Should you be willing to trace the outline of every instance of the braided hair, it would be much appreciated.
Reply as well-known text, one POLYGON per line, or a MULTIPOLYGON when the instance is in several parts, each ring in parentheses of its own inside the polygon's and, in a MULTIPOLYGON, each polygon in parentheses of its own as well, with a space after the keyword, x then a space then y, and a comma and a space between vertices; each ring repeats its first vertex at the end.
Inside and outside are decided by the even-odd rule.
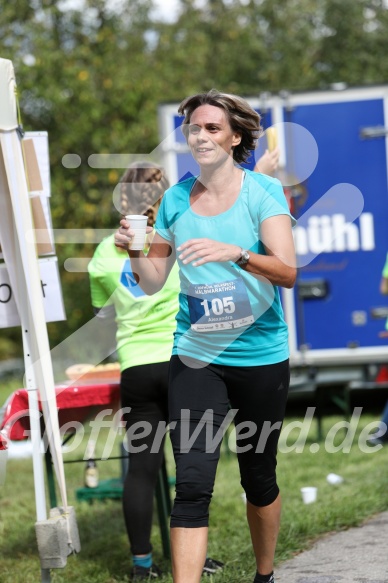
POLYGON ((147 162, 138 162, 130 165, 123 175, 120 181, 120 211, 122 215, 135 214, 140 214, 148 216, 148 226, 153 226, 155 222, 158 209, 163 195, 165 191, 169 186, 169 182, 164 172, 163 168, 155 164, 147 162))

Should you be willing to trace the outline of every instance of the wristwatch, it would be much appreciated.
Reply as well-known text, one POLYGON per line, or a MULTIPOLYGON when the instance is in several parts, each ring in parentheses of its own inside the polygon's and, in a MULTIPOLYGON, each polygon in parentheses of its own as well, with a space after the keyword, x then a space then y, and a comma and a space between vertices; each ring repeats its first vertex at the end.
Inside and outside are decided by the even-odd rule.
POLYGON ((236 262, 238 266, 243 266, 247 264, 250 258, 250 255, 248 251, 242 248, 241 247, 240 257, 236 262))

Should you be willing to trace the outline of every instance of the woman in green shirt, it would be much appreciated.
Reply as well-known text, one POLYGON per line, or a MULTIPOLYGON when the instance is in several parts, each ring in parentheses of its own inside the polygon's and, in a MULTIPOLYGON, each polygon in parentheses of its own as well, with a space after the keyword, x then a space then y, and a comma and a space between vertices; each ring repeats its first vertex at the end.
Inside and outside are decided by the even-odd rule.
MULTIPOLYGON (((153 563, 151 537, 154 491, 158 474, 163 458, 164 435, 168 421, 167 402, 168 372, 176 323, 175 318, 178 308, 179 281, 177 264, 174 266, 164 287, 154 297, 147 296, 137 283, 127 252, 115 247, 113 234, 102 241, 98 246, 88 267, 92 302, 95 314, 102 319, 115 318, 117 326, 116 341, 121 374, 120 381, 121 406, 129 410, 124 415, 130 460, 123 490, 123 505, 124 517, 132 555, 131 581, 158 578, 161 574, 160 569, 153 563), (128 439, 129 435, 133 437, 133 444, 128 439), (141 428, 142 436, 138 433, 141 428)), ((146 162, 129 167, 121 179, 121 214, 147 214, 149 227, 154 225, 161 198, 169 185, 162 169, 146 162)), ((223 566, 221 562, 207 558, 202 572, 210 574, 223 566)))

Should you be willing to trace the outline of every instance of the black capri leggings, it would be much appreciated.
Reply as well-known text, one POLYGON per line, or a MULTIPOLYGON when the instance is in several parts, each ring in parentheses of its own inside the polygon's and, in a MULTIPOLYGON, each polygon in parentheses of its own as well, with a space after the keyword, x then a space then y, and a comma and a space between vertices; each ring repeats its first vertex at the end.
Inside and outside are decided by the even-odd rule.
POLYGON ((132 367, 123 371, 121 377, 121 401, 122 407, 131 407, 131 412, 124 414, 127 432, 134 428, 136 433, 142 433, 142 426, 145 422, 150 430, 142 437, 137 437, 134 441, 135 451, 130 450, 128 471, 124 481, 123 498, 124 517, 132 553, 136 555, 147 554, 152 550, 150 539, 151 535, 155 486, 163 458, 163 446, 164 440, 157 437, 158 428, 163 430, 163 422, 167 423, 168 416, 167 411, 168 376, 169 362, 156 363, 132 367))
POLYGON ((289 361, 269 365, 250 367, 231 367, 211 364, 200 368, 190 367, 183 363, 178 356, 173 356, 170 363, 169 390, 169 405, 170 433, 176 465, 176 495, 171 517, 171 527, 199 527, 208 526, 210 501, 212 496, 216 471, 220 453, 221 439, 217 439, 217 433, 222 434, 222 422, 233 413, 237 439, 236 444, 242 486, 250 503, 256 506, 267 506, 275 500, 279 492, 276 480, 276 458, 278 441, 284 417, 290 377, 289 361))

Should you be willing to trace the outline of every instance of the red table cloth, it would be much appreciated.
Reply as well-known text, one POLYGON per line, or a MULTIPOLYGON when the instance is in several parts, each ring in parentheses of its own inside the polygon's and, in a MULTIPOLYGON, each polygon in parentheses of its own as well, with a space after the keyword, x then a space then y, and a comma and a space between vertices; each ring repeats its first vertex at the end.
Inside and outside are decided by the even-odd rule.
MULTIPOLYGON (((70 422, 83 422, 105 408, 115 410, 119 406, 120 398, 119 383, 97 383, 84 385, 61 385, 55 388, 56 393, 59 425, 61 427, 70 422)), ((28 391, 20 388, 9 397, 5 406, 5 413, 1 421, 0 430, 9 440, 22 440, 28 438, 30 429, 28 397, 28 391)))

